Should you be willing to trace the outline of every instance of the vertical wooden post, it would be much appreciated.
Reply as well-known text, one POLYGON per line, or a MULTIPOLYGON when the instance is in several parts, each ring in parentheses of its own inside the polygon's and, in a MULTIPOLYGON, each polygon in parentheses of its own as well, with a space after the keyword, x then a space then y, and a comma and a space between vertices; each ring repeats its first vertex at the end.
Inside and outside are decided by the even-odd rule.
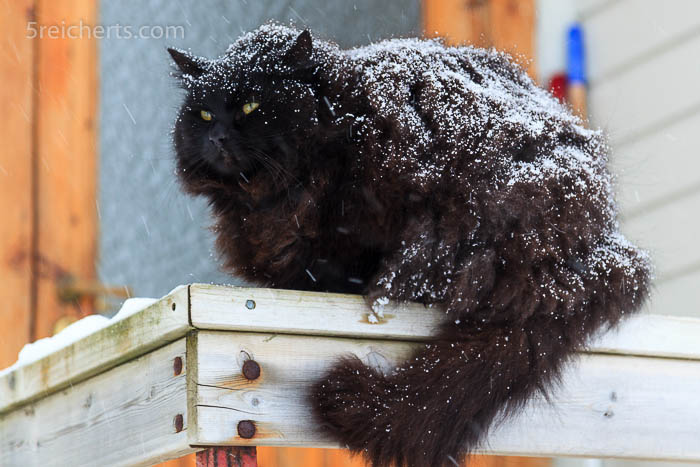
POLYGON ((444 37, 449 44, 469 44, 481 47, 491 47, 508 52, 517 59, 525 58, 528 62, 523 64, 532 78, 536 78, 535 47, 535 0, 423 0, 423 24, 426 37, 444 37))
POLYGON ((91 30, 97 19, 97 0, 37 0, 35 5, 37 27, 58 28, 54 35, 48 28, 35 39, 36 61, 35 163, 36 169, 36 267, 32 338, 38 338, 53 334, 58 319, 71 320, 92 313, 92 308, 90 299, 66 304, 59 299, 58 288, 69 276, 82 280, 94 280, 97 237, 96 193, 97 175, 97 41, 91 30), (69 31, 68 26, 77 27, 69 31))
POLYGON ((32 266, 34 225, 33 218, 33 140, 34 99, 33 89, 34 61, 34 42, 27 37, 27 23, 33 20, 34 0, 0 0, 0 29, 2 33, 0 45, 0 107, 3 111, 3 122, 0 129, 0 210, 2 217, 0 224, 0 293, 3 301, 0 310, 0 369, 16 361, 18 351, 30 339, 31 319, 32 266))
POLYGON ((224 447, 212 447, 200 452, 196 453, 196 463, 197 467, 257 467, 257 455, 255 447, 245 447, 228 446, 224 447))

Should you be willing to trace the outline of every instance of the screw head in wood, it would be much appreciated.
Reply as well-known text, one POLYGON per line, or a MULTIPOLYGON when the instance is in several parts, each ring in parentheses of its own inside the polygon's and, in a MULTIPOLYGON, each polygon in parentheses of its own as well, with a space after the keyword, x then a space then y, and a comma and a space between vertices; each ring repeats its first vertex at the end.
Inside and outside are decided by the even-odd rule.
POLYGON ((183 415, 181 414, 177 414, 174 419, 174 425, 176 433, 178 433, 182 431, 184 426, 184 422, 183 415))
POLYGON ((178 356, 179 357, 175 357, 173 364, 174 375, 177 376, 181 374, 182 372, 183 367, 183 363, 182 358, 178 356))
POLYGON ((250 439, 254 437, 256 430, 254 422, 250 420, 243 420, 238 423, 237 428, 238 433, 240 437, 246 439, 250 439))
POLYGON ((254 380, 258 378, 261 373, 261 369, 258 363, 253 360, 246 360, 242 367, 242 372, 246 379, 250 380, 254 380))
POLYGON ((246 302, 246 308, 251 309, 249 310, 255 309, 256 305, 255 301, 251 299, 248 299, 246 302))

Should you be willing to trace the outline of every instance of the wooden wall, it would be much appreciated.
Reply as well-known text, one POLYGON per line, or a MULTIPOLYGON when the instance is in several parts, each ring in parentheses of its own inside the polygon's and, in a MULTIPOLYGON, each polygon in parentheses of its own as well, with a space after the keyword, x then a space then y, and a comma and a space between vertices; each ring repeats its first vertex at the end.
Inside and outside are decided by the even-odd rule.
POLYGON ((0 127, 0 211, 3 217, 0 226, 0 294, 3 298, 3 305, 0 309, 0 325, 2 344, 0 348, 0 367, 5 367, 16 360, 18 351, 30 338, 32 297, 32 253, 34 240, 33 217, 34 194, 33 189, 33 126, 34 104, 33 79, 35 65, 33 58, 34 43, 26 37, 26 23, 32 16, 33 0, 0 0, 0 29, 3 33, 0 45, 0 106, 4 112, 3 123, 0 127))
POLYGON ((588 45, 590 77, 590 106, 593 122, 608 131, 613 149, 613 168, 619 175, 619 198, 623 215, 623 230, 638 243, 650 249, 657 268, 656 291, 650 306, 654 313, 700 316, 700 222, 697 214, 700 207, 700 154, 696 138, 700 124, 700 69, 698 58, 700 47, 700 3, 693 0, 677 0, 663 5, 651 0, 598 0, 587 2, 581 12, 588 45))
POLYGON ((423 0, 423 19, 425 35, 429 37, 443 37, 451 44, 468 44, 484 47, 491 47, 508 52, 526 68, 532 77, 536 77, 535 34, 535 0, 423 0))
POLYGON ((38 25, 74 24, 81 20, 89 24, 96 20, 96 0, 2 0, 0 23, 3 32, 0 60, 0 100, 6 116, 0 130, 3 147, 0 153, 0 208, 3 215, 0 238, 2 280, 0 286, 5 305, 0 311, 0 322, 4 343, 0 351, 0 364, 13 363, 22 345, 28 341, 51 335, 58 323, 91 313, 90 301, 63 303, 58 298, 57 288, 68 276, 91 281, 95 275, 95 252, 97 225, 95 195, 97 152, 96 148, 97 62, 95 41, 87 38, 71 39, 58 33, 40 37, 38 25))

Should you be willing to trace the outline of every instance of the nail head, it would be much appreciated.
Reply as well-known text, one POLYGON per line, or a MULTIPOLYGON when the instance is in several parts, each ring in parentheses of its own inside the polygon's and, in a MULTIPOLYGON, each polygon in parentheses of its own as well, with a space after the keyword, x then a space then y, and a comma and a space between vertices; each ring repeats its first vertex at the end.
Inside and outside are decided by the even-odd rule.
POLYGON ((254 422, 250 420, 243 420, 238 423, 237 428, 238 433, 240 437, 246 439, 250 439, 254 437, 256 430, 254 422))
POLYGON ((250 380, 254 380, 258 378, 261 373, 261 369, 258 363, 253 360, 246 360, 242 367, 242 372, 246 379, 250 380))
POLYGON ((176 433, 178 433, 182 431, 184 426, 184 422, 183 415, 181 414, 177 414, 174 419, 174 424, 176 433))
POLYGON ((183 363, 182 358, 178 356, 179 357, 175 357, 173 364, 174 375, 177 376, 181 374, 182 372, 183 367, 183 363))
POLYGON ((255 309, 256 305, 255 301, 251 299, 248 299, 246 302, 246 308, 251 309, 249 310, 255 309))

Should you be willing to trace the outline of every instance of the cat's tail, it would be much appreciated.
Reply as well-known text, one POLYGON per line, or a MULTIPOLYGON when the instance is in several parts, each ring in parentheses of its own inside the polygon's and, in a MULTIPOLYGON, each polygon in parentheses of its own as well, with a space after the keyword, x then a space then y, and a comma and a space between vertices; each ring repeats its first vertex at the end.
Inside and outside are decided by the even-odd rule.
POLYGON ((466 328, 477 328, 477 323, 462 321, 457 332, 444 330, 436 341, 421 348, 393 374, 385 375, 366 365, 357 357, 344 357, 317 388, 319 410, 322 418, 339 440, 353 451, 363 454, 375 466, 413 466, 428 467, 461 464, 462 457, 476 447, 501 411, 510 412, 540 387, 544 387, 559 374, 560 362, 567 347, 552 340, 561 330, 552 329, 553 336, 543 336, 543 331, 534 321, 525 328, 491 326, 474 333, 466 328))
POLYGON ((624 311, 636 310, 645 297, 649 275, 648 266, 643 259, 630 257, 638 263, 633 275, 618 263, 619 258, 607 257, 597 264, 591 264, 596 269, 587 284, 590 294, 575 309, 561 304, 561 300, 536 300, 537 306, 533 308, 532 296, 515 298, 513 306, 522 306, 523 318, 517 322, 474 319, 475 313, 464 311, 458 319, 446 324, 430 344, 420 346, 411 359, 389 374, 383 374, 354 357, 344 357, 315 388, 315 402, 318 415, 342 445, 365 456, 374 466, 427 467, 460 465, 465 456, 477 447, 495 421, 513 414, 536 392, 546 394, 560 375, 564 365, 574 352, 583 347, 589 335, 602 326, 615 324, 624 311))

